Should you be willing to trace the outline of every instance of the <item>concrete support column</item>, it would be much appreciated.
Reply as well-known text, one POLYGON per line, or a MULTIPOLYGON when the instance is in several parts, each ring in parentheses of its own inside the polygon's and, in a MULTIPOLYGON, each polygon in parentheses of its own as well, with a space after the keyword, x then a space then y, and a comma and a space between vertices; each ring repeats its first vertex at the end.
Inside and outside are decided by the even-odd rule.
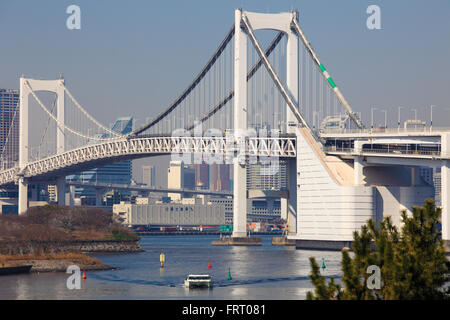
POLYGON ((267 201, 267 210, 268 214, 273 214, 274 208, 274 198, 269 198, 265 201, 267 201))
POLYGON ((354 159, 354 183, 357 187, 358 186, 364 185, 364 179, 365 177, 363 172, 364 166, 364 164, 361 157, 360 156, 356 156, 354 159))
POLYGON ((65 177, 58 177, 56 181, 56 183, 57 201, 58 205, 63 205, 67 204, 65 202, 65 177))
POLYGON ((103 204, 103 196, 104 190, 102 189, 97 189, 95 190, 96 194, 96 206, 102 206, 103 204))
MULTIPOLYGON (((364 167, 364 163, 362 157, 360 156, 356 156, 354 160, 354 184, 358 186, 363 185, 364 185, 364 179, 365 177, 363 171, 364 167)), ((361 140, 355 140, 354 143, 354 151, 357 155, 362 153, 363 144, 367 141, 361 140)))
POLYGON ((28 207, 28 184, 25 180, 24 178, 20 178, 18 184, 18 213, 19 215, 23 214, 27 211, 28 207))
POLYGON ((297 158, 287 160, 288 182, 289 197, 287 201, 287 217, 288 235, 293 235, 297 234, 297 181, 298 177, 297 168, 297 158))
POLYGON ((441 168, 441 194, 442 216, 442 239, 445 240, 450 241, 450 160, 443 160, 441 168))
POLYGON ((69 204, 70 206, 74 206, 75 204, 74 200, 75 198, 75 187, 74 185, 70 185, 69 188, 69 204))
MULTIPOLYGON (((450 240, 450 160, 443 160, 441 167, 441 198, 442 214, 441 218, 442 222, 442 238, 448 247, 450 240)), ((443 133, 441 136, 441 151, 444 156, 450 155, 450 133, 443 133)))
POLYGON ((288 199, 286 198, 281 198, 280 201, 280 211, 281 211, 280 215, 281 219, 286 220, 287 220, 287 203, 288 199))
POLYGON ((246 170, 246 166, 240 164, 238 158, 234 158, 233 161, 233 222, 233 230, 232 237, 246 237, 247 235, 246 227, 247 217, 247 191, 246 170))
POLYGON ((38 201, 38 188, 37 190, 38 185, 31 185, 31 201, 38 201))

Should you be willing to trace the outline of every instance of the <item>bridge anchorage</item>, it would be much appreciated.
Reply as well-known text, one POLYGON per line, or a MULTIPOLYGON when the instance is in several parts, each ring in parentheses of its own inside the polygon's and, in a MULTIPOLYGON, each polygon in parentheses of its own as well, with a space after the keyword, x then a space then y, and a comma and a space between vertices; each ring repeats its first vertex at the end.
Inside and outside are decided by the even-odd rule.
POLYGON ((173 160, 181 160, 187 163, 226 163, 233 167, 233 233, 231 238, 218 244, 243 245, 261 244, 257 239, 247 239, 247 201, 255 192, 247 188, 247 168, 257 162, 276 167, 281 158, 287 165, 287 190, 280 190, 282 218, 288 221, 287 240, 296 243, 297 248, 317 248, 338 249, 351 244, 353 233, 371 218, 377 221, 392 214, 394 223, 400 224, 400 210, 423 203, 424 199, 434 196, 434 189, 420 180, 418 167, 440 167, 442 178, 442 235, 444 240, 450 241, 450 166, 450 130, 414 132, 407 129, 378 132, 366 130, 315 52, 300 26, 298 11, 273 14, 255 13, 237 9, 234 24, 204 67, 182 93, 168 107, 147 123, 124 135, 103 125, 88 113, 67 89, 64 79, 50 80, 20 79, 20 103, 1 155, 0 186, 17 184, 19 192, 19 215, 28 209, 29 185, 51 183, 56 185, 58 204, 65 204, 66 176, 108 164, 133 159, 170 154, 173 160), (350 120, 355 130, 331 131, 326 125, 337 120, 350 120), (262 30, 276 31, 275 38, 265 46, 256 35, 262 30), (53 104, 47 108, 49 96, 54 94, 53 104), (19 149, 13 146, 18 139, 19 149))

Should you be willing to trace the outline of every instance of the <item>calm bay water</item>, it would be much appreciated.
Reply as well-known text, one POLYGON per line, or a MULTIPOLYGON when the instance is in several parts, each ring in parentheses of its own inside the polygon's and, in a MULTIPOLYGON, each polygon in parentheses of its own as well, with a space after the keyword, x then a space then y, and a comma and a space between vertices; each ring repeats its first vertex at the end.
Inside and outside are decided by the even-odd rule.
POLYGON ((259 247, 212 247, 211 240, 217 240, 219 236, 154 236, 141 238, 141 246, 146 252, 129 254, 94 255, 108 265, 121 268, 118 270, 86 272, 87 279, 83 281, 81 290, 70 290, 65 286, 69 273, 47 273, 4 276, 0 277, 0 299, 222 299, 226 300, 249 299, 283 299, 304 299, 312 287, 308 275, 310 270, 308 257, 315 256, 320 266, 324 258, 326 263, 325 275, 340 275, 341 252, 295 250, 293 247, 279 247, 271 245, 271 237, 262 236, 263 245, 259 247), (214 283, 213 289, 188 289, 184 287, 184 277, 188 274, 207 274, 213 275, 214 283), (159 256, 162 251, 166 256, 165 268, 160 269, 159 256), (227 280, 228 270, 231 270, 232 280, 227 280), (212 269, 208 268, 208 259, 211 259, 212 269))

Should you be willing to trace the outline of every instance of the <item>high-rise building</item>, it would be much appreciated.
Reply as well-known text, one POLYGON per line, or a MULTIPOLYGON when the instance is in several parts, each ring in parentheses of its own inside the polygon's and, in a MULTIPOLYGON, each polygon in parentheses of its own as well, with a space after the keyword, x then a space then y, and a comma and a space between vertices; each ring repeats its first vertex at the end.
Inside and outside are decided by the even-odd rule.
MULTIPOLYGON (((130 184, 132 177, 132 160, 128 160, 122 162, 109 165, 82 172, 78 174, 67 176, 66 180, 75 180, 85 182, 112 183, 113 184, 130 184)), ((130 133, 132 131, 133 119, 132 117, 124 117, 116 120, 111 129, 112 130, 119 133, 124 134, 130 133)), ((83 198, 82 200, 86 204, 95 204, 96 194, 95 189, 83 187, 75 189, 75 198, 83 198)), ((119 193, 122 195, 129 195, 131 191, 123 190, 119 193)), ((108 137, 108 134, 104 134, 103 137, 108 137)), ((115 203, 115 199, 111 200, 115 203)), ((119 201, 118 197, 117 201, 119 201)))
MULTIPOLYGON (((168 170, 168 188, 171 189, 181 189, 183 185, 184 179, 184 163, 181 161, 170 161, 169 167, 168 170)), ((168 193, 168 197, 170 197, 172 201, 180 201, 181 199, 181 194, 175 193, 168 193)))
POLYGON ((184 164, 184 169, 183 173, 184 175, 183 184, 183 188, 187 189, 191 189, 194 190, 195 188, 195 169, 192 167, 185 165, 184 164))
POLYGON ((247 167, 247 189, 270 190, 282 190, 287 188, 287 165, 284 160, 280 160, 277 164, 263 164, 259 163, 255 164, 252 164, 247 167))
POLYGON ((156 183, 155 178, 155 168, 154 166, 144 165, 142 167, 143 177, 142 175, 143 183, 144 184, 150 187, 155 187, 156 183))
POLYGON ((196 164, 194 165, 195 173, 195 187, 199 189, 209 189, 209 165, 206 163, 202 163, 200 164, 196 164))
POLYGON ((14 162, 18 161, 19 139, 19 90, 7 89, 0 89, 0 153, 3 157, 2 162, 8 166, 12 166, 14 162))
MULTIPOLYGON (((195 189, 195 173, 194 169, 186 165, 181 161, 171 161, 168 170, 168 189, 195 189)), ((168 195, 172 201, 181 201, 181 194, 175 193, 168 193, 168 195)))
POLYGON ((210 186, 212 191, 230 191, 230 165, 226 164, 219 164, 215 163, 211 165, 210 166, 210 186))

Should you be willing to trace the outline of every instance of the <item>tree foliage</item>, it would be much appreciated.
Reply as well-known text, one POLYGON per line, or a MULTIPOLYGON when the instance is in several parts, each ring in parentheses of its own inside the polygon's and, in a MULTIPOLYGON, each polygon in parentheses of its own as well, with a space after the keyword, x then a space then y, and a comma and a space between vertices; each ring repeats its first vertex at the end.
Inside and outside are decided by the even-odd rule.
POLYGON ((400 231, 394 226, 390 217, 385 217, 378 225, 371 219, 362 227, 360 232, 354 231, 352 244, 353 258, 347 250, 342 250, 341 268, 343 273, 342 280, 342 288, 332 277, 329 282, 320 274, 320 270, 314 257, 310 258, 311 271, 310 278, 315 288, 313 292, 308 292, 307 299, 329 300, 333 299, 356 300, 369 300, 446 299, 450 298, 450 289, 446 287, 446 283, 450 281, 450 264, 446 256, 443 241, 441 240, 440 225, 441 209, 435 207, 433 199, 427 199, 422 207, 412 206, 412 216, 408 216, 405 209, 401 214, 402 224, 400 231), (367 273, 367 267, 378 266, 381 272, 381 283, 380 288, 370 289, 367 283, 371 273, 367 273))
POLYGON ((25 214, 20 216, 10 215, 0 215, 0 242, 3 240, 18 240, 22 241, 33 240, 58 241, 65 240, 137 240, 138 236, 132 231, 127 228, 116 221, 112 213, 99 208, 58 206, 56 205, 45 205, 47 206, 29 208, 25 214))

